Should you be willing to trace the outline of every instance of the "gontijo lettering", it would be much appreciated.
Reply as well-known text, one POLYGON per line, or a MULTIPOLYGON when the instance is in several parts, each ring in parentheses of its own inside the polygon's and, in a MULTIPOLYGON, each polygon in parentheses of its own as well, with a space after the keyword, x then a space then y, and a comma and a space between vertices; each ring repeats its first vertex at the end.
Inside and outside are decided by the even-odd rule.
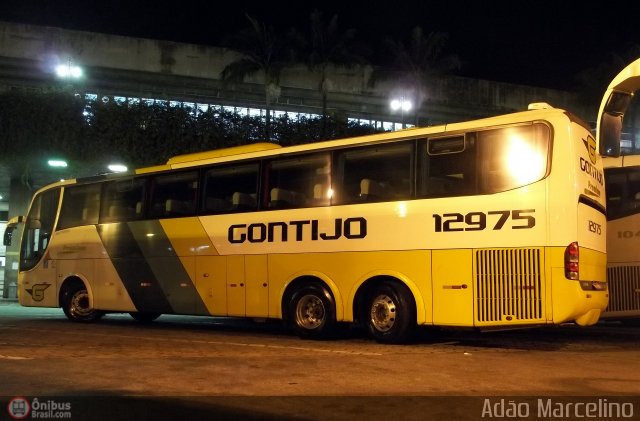
POLYGON ((352 239, 361 239, 366 237, 367 233, 367 220, 363 217, 344 218, 336 218, 333 222, 332 230, 325 231, 321 230, 319 220, 301 220, 285 222, 254 223, 250 224, 237 224, 231 225, 228 229, 228 241, 235 244, 247 242, 256 243, 281 241, 279 242, 313 240, 336 240, 341 238, 352 239))
POLYGON ((582 171, 589 175, 595 180, 602 186, 603 184, 603 172, 599 170, 593 165, 583 158, 581 156, 580 161, 580 167, 582 171))

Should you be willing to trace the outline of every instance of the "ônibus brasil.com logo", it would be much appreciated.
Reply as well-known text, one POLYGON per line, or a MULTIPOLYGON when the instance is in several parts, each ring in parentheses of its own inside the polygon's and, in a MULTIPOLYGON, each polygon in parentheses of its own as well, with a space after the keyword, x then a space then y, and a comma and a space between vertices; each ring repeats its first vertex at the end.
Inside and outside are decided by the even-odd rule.
POLYGON ((7 411, 12 418, 20 420, 28 417, 42 419, 71 419, 71 402, 65 401, 61 401, 54 399, 44 399, 35 397, 30 401, 24 397, 15 397, 8 402, 7 411))
POLYGON ((9 414, 12 418, 17 419, 25 419, 29 415, 31 408, 29 403, 27 399, 22 397, 16 397, 9 401, 7 408, 9 414))

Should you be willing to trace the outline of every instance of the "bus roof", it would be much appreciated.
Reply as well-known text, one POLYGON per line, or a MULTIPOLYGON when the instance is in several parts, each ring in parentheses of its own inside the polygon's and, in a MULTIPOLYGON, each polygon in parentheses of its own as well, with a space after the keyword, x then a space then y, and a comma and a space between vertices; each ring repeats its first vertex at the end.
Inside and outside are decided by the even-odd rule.
POLYGON ((282 146, 274 143, 264 142, 259 143, 256 143, 231 147, 213 150, 199 152, 175 156, 170 158, 167 162, 167 165, 169 165, 204 160, 221 157, 261 151, 279 148, 282 146))

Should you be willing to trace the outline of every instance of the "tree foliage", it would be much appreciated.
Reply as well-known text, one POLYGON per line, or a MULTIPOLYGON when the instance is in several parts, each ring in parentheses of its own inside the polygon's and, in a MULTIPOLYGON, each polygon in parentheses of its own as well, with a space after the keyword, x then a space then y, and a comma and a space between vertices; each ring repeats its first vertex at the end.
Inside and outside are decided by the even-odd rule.
POLYGON ((20 92, 11 91, 3 94, 0 98, 0 147, 2 151, 2 159, 5 164, 12 164, 17 156, 29 157, 41 154, 64 154, 74 151, 81 151, 84 126, 82 119, 83 101, 76 97, 60 93, 47 94, 39 93, 24 94, 20 92))
MULTIPOLYGON (((126 162, 131 168, 159 164, 176 155, 264 141, 265 117, 243 116, 220 107, 210 107, 206 110, 171 106, 167 103, 120 103, 113 101, 86 101, 82 98, 66 93, 45 93, 7 92, 0 95, 0 147, 3 152, 0 156, 0 165, 10 168, 13 175, 21 175, 26 168, 36 166, 46 158, 57 156, 75 164, 79 176, 116 160, 126 162)), ((293 119, 286 115, 272 120, 273 138, 283 145, 291 145, 341 137, 347 137, 376 132, 374 128, 333 118, 329 120, 327 136, 321 133, 322 117, 293 119)))

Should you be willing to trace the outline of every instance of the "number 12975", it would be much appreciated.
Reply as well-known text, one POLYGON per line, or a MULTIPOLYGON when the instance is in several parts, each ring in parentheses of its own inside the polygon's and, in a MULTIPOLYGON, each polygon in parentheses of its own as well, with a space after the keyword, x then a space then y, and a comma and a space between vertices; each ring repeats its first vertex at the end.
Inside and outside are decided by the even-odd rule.
POLYGON ((501 230, 506 226, 512 229, 529 229, 534 227, 536 223, 535 217, 531 214, 535 213, 535 209, 521 209, 517 210, 503 210, 484 212, 470 212, 466 214, 457 213, 433 214, 435 225, 435 232, 468 231, 477 231, 484 230, 488 227, 494 230, 501 230))

